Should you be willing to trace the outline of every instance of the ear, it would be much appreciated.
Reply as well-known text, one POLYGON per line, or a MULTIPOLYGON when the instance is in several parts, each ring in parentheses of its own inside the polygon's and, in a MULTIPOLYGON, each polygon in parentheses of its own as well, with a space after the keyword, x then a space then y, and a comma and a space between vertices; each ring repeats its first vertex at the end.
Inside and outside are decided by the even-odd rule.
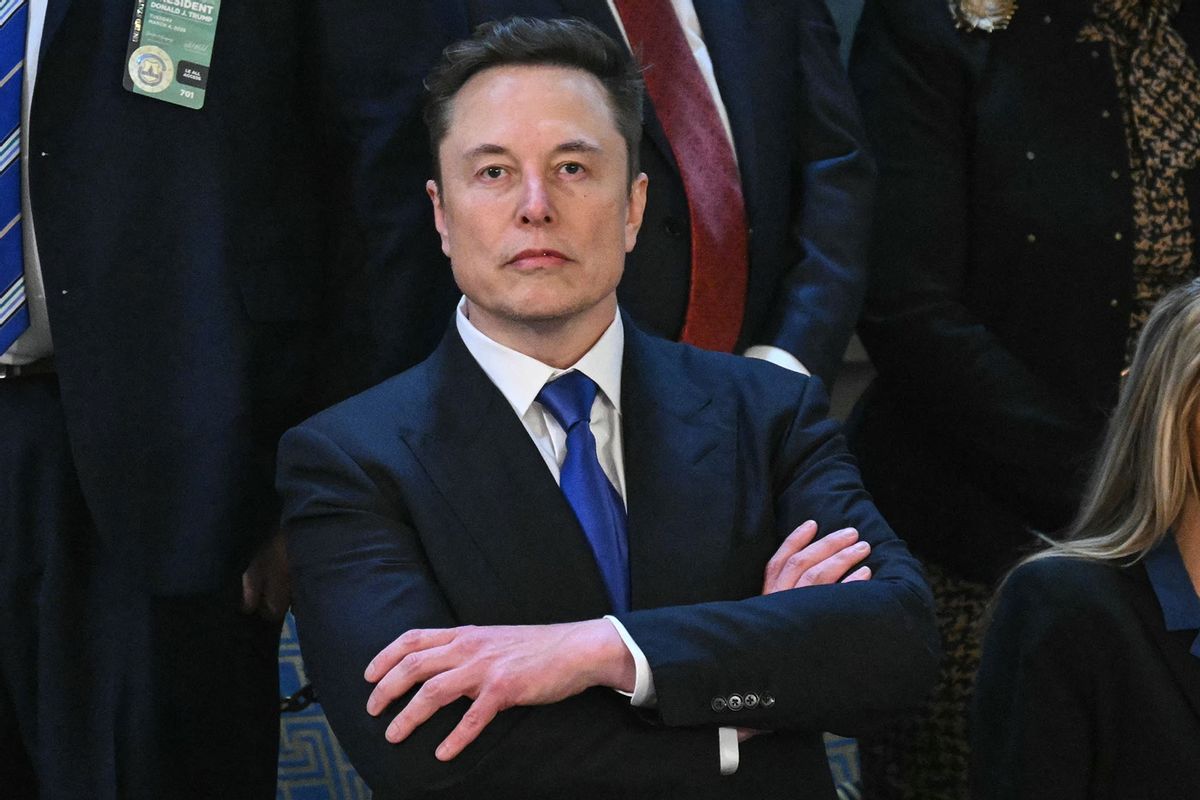
POLYGON ((437 182, 431 179, 426 182, 426 191, 431 201, 433 208, 435 226, 440 236, 442 252, 449 258, 450 254, 450 239, 446 223, 444 207, 437 182))
POLYGON ((627 211, 627 217, 625 225, 625 247, 627 253, 633 250, 637 240, 637 235, 642 224, 646 202, 648 178, 644 172, 638 174, 631 184, 627 211))

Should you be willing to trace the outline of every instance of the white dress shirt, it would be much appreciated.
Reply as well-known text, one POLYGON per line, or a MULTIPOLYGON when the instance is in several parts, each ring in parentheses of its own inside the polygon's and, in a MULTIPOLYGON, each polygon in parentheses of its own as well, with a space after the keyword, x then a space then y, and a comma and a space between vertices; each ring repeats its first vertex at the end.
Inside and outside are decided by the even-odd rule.
MULTIPOLYGON (((466 297, 459 302, 456 314, 456 327, 469 352, 511 406, 539 451, 556 482, 560 482, 561 467, 566 455, 566 433, 552 415, 535 399, 545 384, 569 371, 580 371, 595 382, 599 388, 591 411, 590 426, 596 441, 597 454, 602 470, 626 504, 620 404, 624 340, 622 320, 619 313, 595 344, 571 368, 558 369, 496 342, 478 330, 469 319, 466 297)), ((614 616, 606 615, 633 657, 635 668, 635 688, 630 696, 632 705, 651 708, 656 702, 652 673, 645 655, 622 624, 614 616)), ((736 728, 719 728, 720 774, 731 774, 737 770, 739 758, 736 728)))

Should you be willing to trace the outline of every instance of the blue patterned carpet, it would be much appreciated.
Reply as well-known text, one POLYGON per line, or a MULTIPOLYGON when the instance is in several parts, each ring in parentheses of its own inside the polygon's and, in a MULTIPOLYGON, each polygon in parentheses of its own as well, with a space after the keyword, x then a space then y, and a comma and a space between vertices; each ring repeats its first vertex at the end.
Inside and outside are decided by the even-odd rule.
MULTIPOLYGON (((331 732, 319 705, 315 704, 302 711, 284 714, 281 723, 281 737, 277 792, 277 800, 367 800, 372 795, 352 768, 331 732)), ((856 800, 861 796, 855 788, 859 779, 857 751, 853 740, 827 736, 826 745, 841 800, 856 800)), ((297 692, 307 681, 295 633, 294 622, 290 613, 284 623, 279 660, 281 691, 284 696, 297 692)))

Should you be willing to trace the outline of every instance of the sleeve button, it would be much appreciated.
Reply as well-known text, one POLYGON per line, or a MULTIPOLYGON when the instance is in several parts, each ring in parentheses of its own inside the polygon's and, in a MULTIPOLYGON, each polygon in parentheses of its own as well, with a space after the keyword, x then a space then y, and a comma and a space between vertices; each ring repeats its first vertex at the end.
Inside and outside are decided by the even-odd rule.
POLYGON ((731 694, 728 699, 727 703, 730 711, 740 711, 743 707, 743 698, 737 694, 731 694))
POLYGON ((727 706, 727 702, 724 697, 717 696, 712 699, 711 704, 712 710, 719 713, 726 710, 727 706))

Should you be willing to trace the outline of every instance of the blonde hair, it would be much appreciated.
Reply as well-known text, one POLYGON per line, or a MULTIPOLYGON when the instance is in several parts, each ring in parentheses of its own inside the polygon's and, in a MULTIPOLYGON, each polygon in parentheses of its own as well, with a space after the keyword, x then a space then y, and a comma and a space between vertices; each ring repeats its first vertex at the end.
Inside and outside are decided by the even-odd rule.
POLYGON ((1180 518, 1187 496, 1198 493, 1198 479, 1191 437, 1200 407, 1200 278, 1173 289, 1156 304, 1140 336, 1133 361, 1121 388, 1119 402, 1110 420, 1103 445, 1080 510, 1063 540, 1051 543, 1049 548, 1025 559, 1031 561, 1054 556, 1071 556, 1132 564, 1154 547, 1180 518))

